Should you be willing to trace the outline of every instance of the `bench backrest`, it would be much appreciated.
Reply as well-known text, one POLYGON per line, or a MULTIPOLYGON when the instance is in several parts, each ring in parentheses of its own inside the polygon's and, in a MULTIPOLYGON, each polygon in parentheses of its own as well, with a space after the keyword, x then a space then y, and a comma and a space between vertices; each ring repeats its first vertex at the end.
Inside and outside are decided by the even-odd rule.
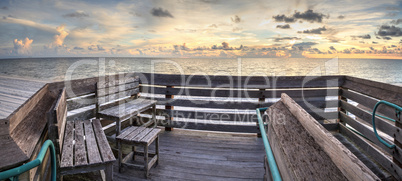
POLYGON ((58 95, 57 98, 53 104, 53 105, 47 114, 48 124, 48 134, 49 138, 54 144, 56 148, 56 154, 60 155, 62 148, 64 138, 64 134, 66 122, 67 113, 66 94, 65 88, 63 88, 58 95))
POLYGON ((129 99, 138 98, 139 90, 139 76, 128 75, 123 77, 119 77, 113 80, 109 79, 113 77, 107 77, 107 80, 103 80, 96 83, 96 112, 98 113, 100 110, 101 105, 106 103, 111 104, 117 104, 121 100, 129 99))

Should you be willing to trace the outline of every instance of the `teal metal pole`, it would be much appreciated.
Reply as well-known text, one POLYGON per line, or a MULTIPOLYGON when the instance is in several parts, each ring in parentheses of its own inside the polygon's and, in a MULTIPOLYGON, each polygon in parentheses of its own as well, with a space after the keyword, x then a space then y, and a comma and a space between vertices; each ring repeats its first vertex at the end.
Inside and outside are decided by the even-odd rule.
POLYGON ((54 181, 56 180, 56 157, 55 148, 51 140, 46 140, 44 144, 43 144, 39 153, 36 159, 21 166, 2 172, 0 172, 0 180, 4 180, 10 178, 15 177, 33 168, 38 166, 42 163, 46 153, 47 149, 50 148, 51 166, 51 180, 54 181))
POLYGON ((257 108, 256 110, 257 114, 258 122, 261 133, 267 157, 268 162, 272 176, 273 180, 276 181, 280 181, 282 180, 280 174, 274 157, 268 140, 263 123, 260 111, 264 111, 268 108, 257 108))
POLYGON ((377 102, 375 106, 374 107, 372 117, 372 123, 374 132, 378 140, 386 146, 391 149, 395 148, 395 145, 391 145, 383 140, 378 134, 376 128, 375 123, 375 119, 376 115, 375 113, 379 105, 383 104, 391 107, 395 108, 396 111, 402 112, 402 108, 392 103, 382 100, 378 102, 377 102))

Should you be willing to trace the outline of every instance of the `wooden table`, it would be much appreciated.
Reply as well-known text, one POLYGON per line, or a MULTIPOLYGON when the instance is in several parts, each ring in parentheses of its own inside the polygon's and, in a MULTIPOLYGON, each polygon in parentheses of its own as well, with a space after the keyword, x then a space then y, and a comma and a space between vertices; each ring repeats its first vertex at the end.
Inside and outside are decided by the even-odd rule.
POLYGON ((123 166, 131 167, 146 171, 145 172, 145 177, 148 178, 150 169, 153 165, 157 165, 159 161, 159 134, 161 130, 157 128, 151 128, 131 126, 133 127, 130 127, 118 136, 116 138, 117 143, 118 147, 118 156, 119 172, 121 172, 123 166), (127 155, 123 160, 122 156, 122 144, 130 145, 133 147, 132 152, 127 155), (144 165, 129 163, 128 162, 129 159, 135 160, 135 155, 144 156, 144 165), (155 153, 149 153, 148 148, 155 140, 155 153), (136 146, 144 146, 144 152, 136 151, 136 146))

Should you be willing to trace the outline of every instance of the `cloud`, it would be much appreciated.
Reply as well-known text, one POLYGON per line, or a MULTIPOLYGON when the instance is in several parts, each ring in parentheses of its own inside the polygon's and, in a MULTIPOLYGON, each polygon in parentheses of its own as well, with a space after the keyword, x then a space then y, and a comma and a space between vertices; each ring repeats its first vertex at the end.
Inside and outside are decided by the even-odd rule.
POLYGON ((235 27, 231 30, 234 32, 238 32, 242 30, 244 28, 240 27, 235 27))
POLYGON ((344 19, 346 17, 344 15, 340 15, 336 18, 340 19, 344 19))
POLYGON ((383 36, 392 36, 397 37, 402 36, 402 29, 399 27, 397 27, 393 25, 392 26, 386 25, 382 25, 379 29, 377 33, 378 35, 383 36))
POLYGON ((323 15, 325 14, 313 12, 313 10, 308 10, 304 12, 303 13, 297 12, 296 11, 294 15, 293 16, 294 18, 303 20, 308 21, 312 23, 314 22, 318 22, 321 23, 323 18, 329 16, 323 15))
POLYGON ((372 44, 378 44, 378 42, 372 41, 372 44))
POLYGON ((8 7, 6 6, 1 7, 0 9, 4 10, 8 10, 8 7))
POLYGON ((226 42, 222 42, 222 45, 223 49, 229 49, 229 44, 226 42))
POLYGON ((77 50, 83 50, 85 48, 79 47, 75 47, 72 49, 77 50))
POLYGON ((402 19, 396 19, 398 20, 393 20, 389 23, 397 25, 401 23, 402 23, 402 19))
POLYGON ((352 36, 350 37, 356 38, 367 39, 371 39, 371 36, 368 34, 364 35, 358 36, 352 36))
POLYGON ((163 10, 162 8, 154 8, 151 10, 151 14, 156 17, 173 18, 175 17, 167 10, 163 10))
POLYGON ((336 51, 336 49, 332 46, 328 47, 330 48, 330 50, 336 51))
POLYGON ((286 25, 277 25, 276 28, 285 29, 290 29, 290 25, 288 24, 284 24, 286 25))
POLYGON ((23 40, 14 39, 13 43, 14 45, 14 49, 12 51, 13 54, 18 55, 30 55, 31 53, 31 45, 33 41, 33 40, 27 37, 23 40))
POLYGON ((56 26, 56 30, 59 34, 54 36, 54 45, 57 46, 62 46, 65 38, 70 34, 65 30, 65 26, 64 24, 57 27, 56 26))
POLYGON ((374 51, 375 49, 372 47, 368 47, 371 48, 369 49, 374 51))
POLYGON ((234 19, 232 16, 231 18, 232 22, 236 23, 240 23, 241 22, 241 18, 237 15, 235 15, 234 19))
POLYGON ((302 38, 294 37, 277 37, 279 38, 274 38, 274 42, 279 42, 283 40, 299 40, 302 38))
POLYGON ((63 17, 68 18, 80 18, 89 17, 89 15, 82 11, 77 11, 73 13, 70 13, 63 15, 63 17))
POLYGON ((326 30, 325 26, 322 27, 314 29, 299 31, 298 32, 298 33, 311 34, 322 34, 322 31, 326 31, 327 29, 326 30))
POLYGON ((330 16, 315 12, 311 9, 304 12, 300 12, 296 11, 295 12, 292 16, 287 16, 283 14, 274 16, 273 17, 276 22, 281 22, 292 23, 296 21, 297 20, 302 20, 307 21, 311 23, 317 22, 320 23, 322 22, 323 18, 327 18, 330 16))
POLYGON ((284 15, 276 15, 278 16, 273 16, 274 20, 277 22, 281 22, 292 23, 296 21, 295 18, 291 17, 288 17, 284 15))
POLYGON ((387 40, 391 40, 393 38, 389 37, 383 37, 383 39, 387 40))
POLYGON ((219 27, 215 24, 212 24, 207 27, 213 28, 217 28, 219 27))
POLYGON ((97 49, 100 51, 104 51, 105 50, 102 46, 98 45, 97 44, 97 49))

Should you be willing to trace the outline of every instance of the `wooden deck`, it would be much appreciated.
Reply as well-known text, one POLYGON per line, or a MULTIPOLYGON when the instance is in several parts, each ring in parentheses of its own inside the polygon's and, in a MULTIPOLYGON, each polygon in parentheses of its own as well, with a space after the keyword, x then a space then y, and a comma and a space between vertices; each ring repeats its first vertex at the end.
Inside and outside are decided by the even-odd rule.
MULTIPOLYGON (((255 134, 219 133, 174 129, 176 130, 170 132, 162 131, 160 135, 160 161, 157 167, 151 169, 149 180, 262 180, 264 172, 264 164, 263 160, 265 153, 263 143, 261 138, 257 138, 255 134)), ((137 171, 126 167, 121 174, 118 171, 117 163, 114 166, 114 181, 125 180, 145 180, 143 171, 137 171)), ((136 162, 143 160, 142 157, 137 156, 136 162)), ((151 145, 150 150, 154 150, 154 145, 151 145)), ((136 149, 141 151, 141 148, 136 149)))
POLYGON ((11 77, 0 76, 0 119, 5 119, 15 111, 30 98, 47 83, 43 82, 37 81, 11 77))

